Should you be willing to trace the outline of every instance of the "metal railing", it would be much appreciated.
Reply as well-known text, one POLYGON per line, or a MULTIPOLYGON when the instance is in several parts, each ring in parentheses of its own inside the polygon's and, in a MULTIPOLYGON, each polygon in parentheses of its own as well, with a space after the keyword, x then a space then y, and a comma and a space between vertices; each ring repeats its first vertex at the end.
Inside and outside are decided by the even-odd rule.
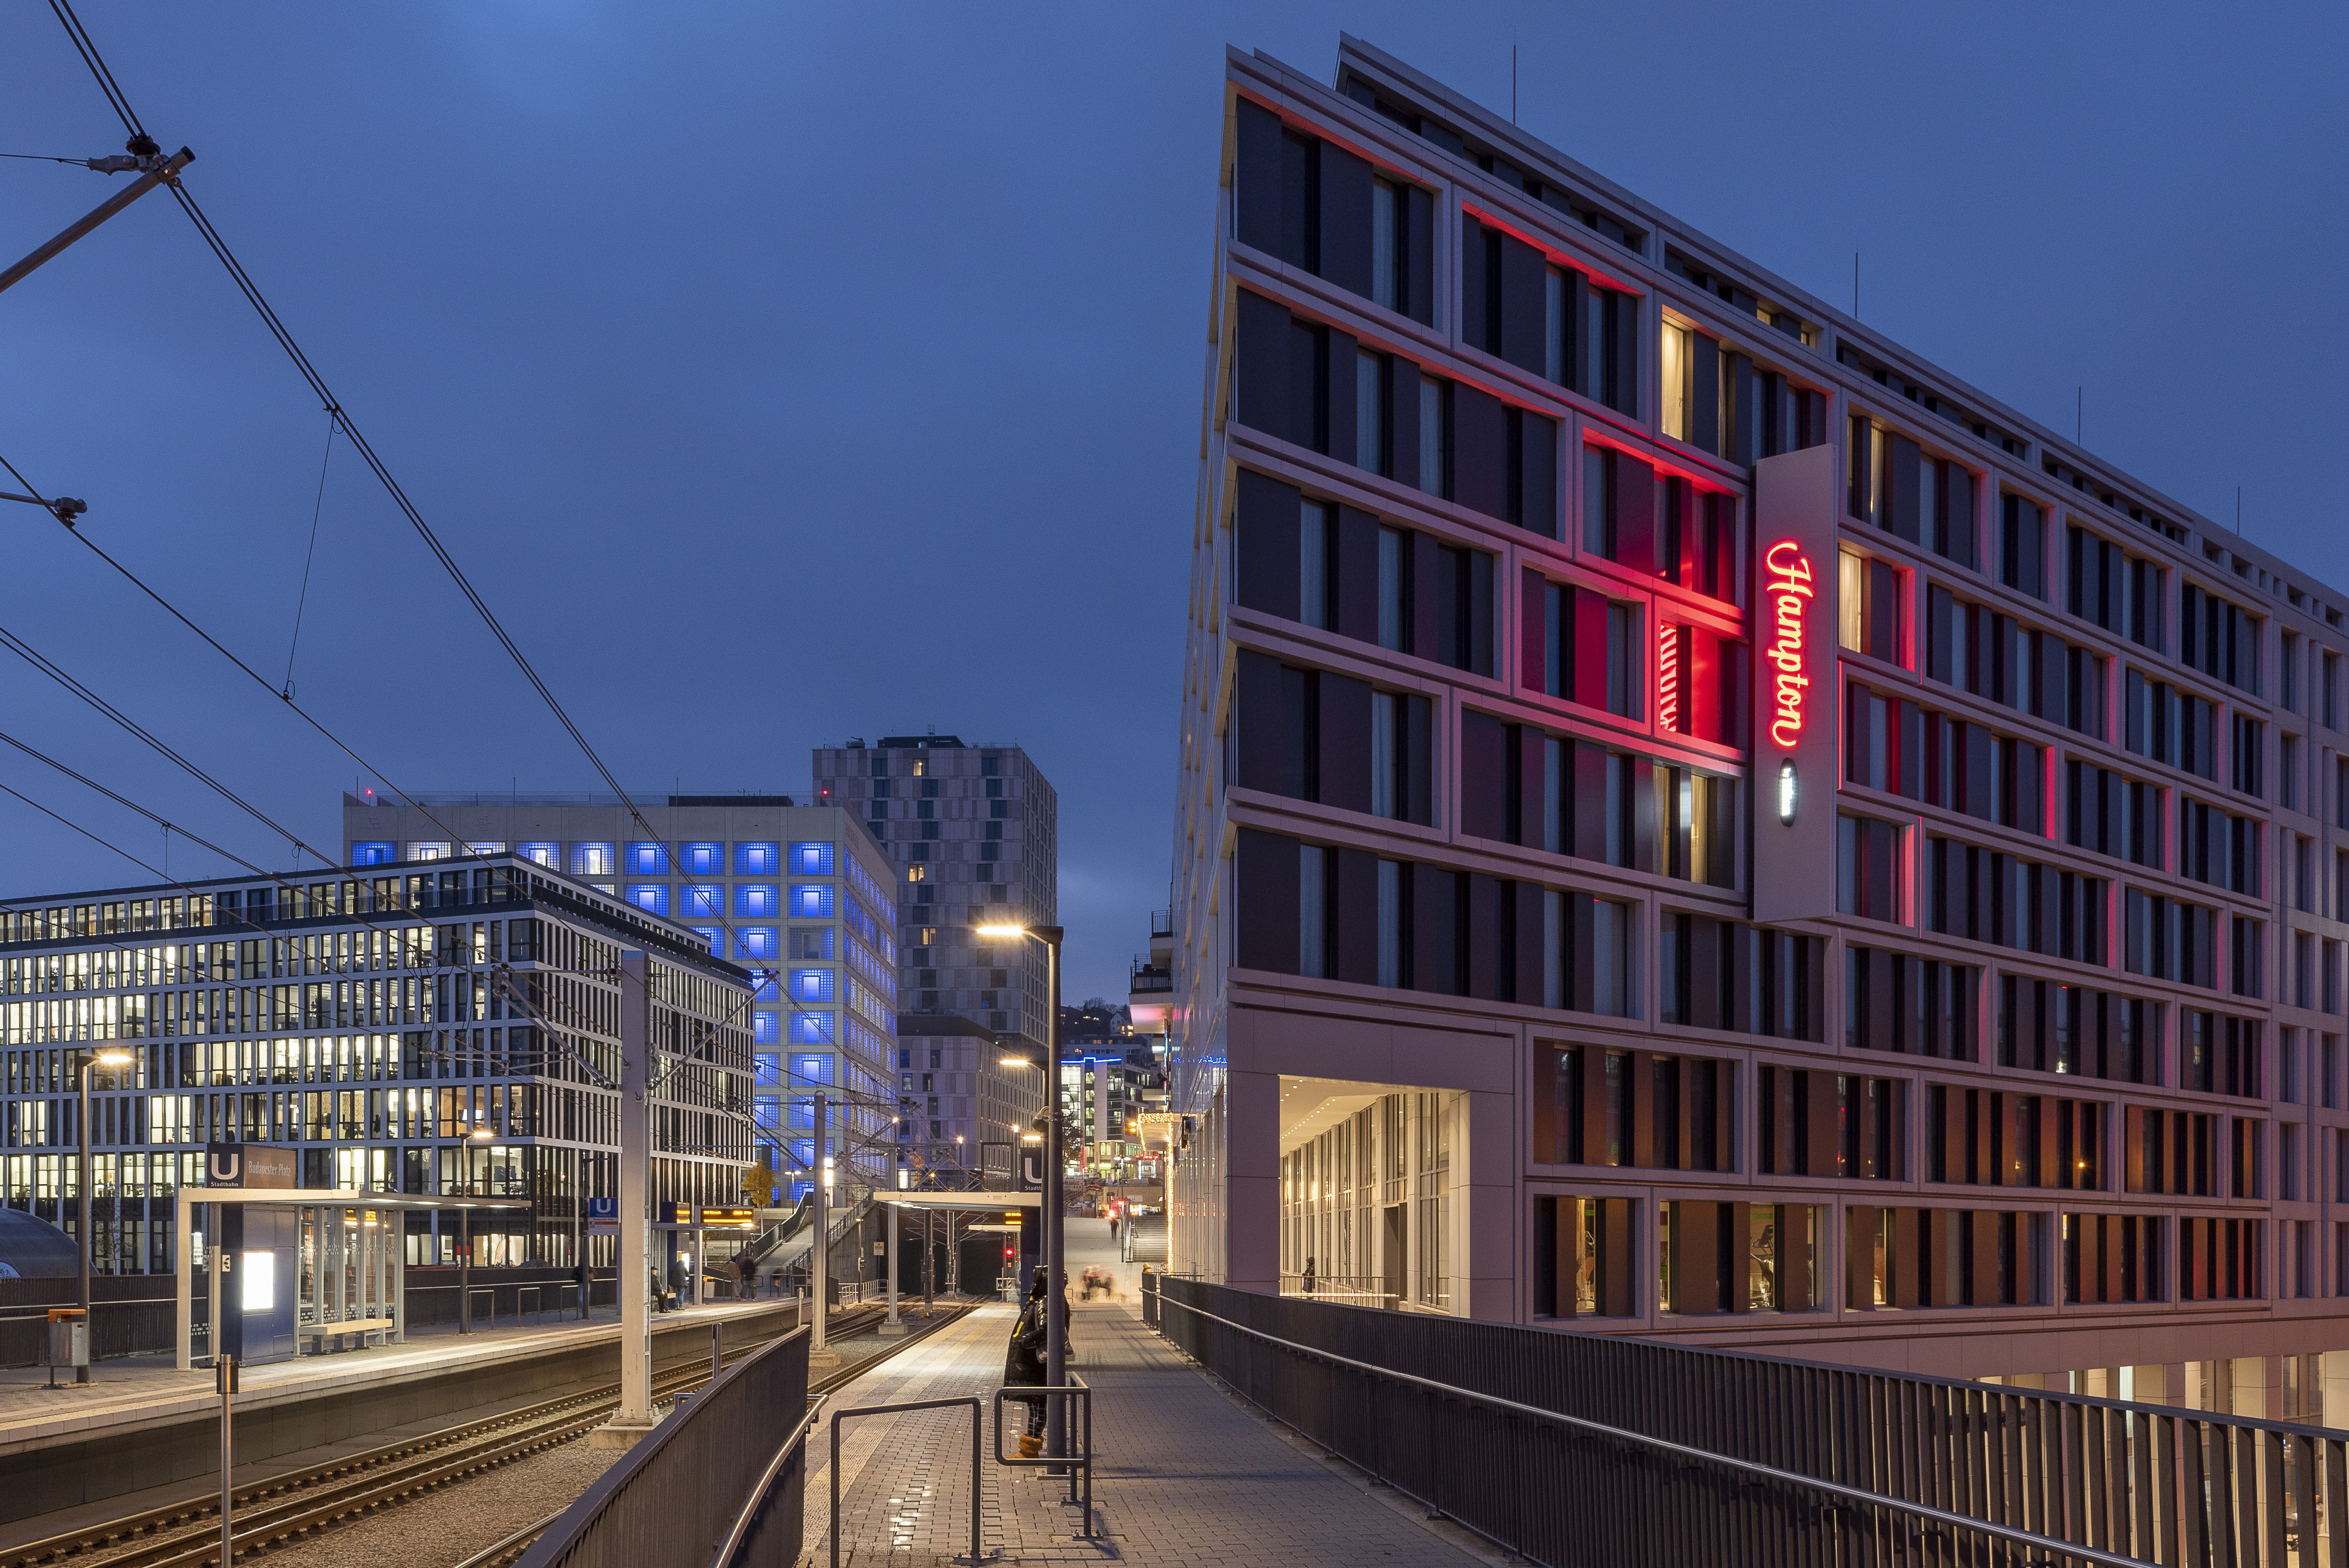
POLYGON ((981 1400, 975 1395, 843 1408, 833 1413, 831 1423, 831 1520, 829 1532, 831 1568, 840 1568, 841 1440, 842 1422, 849 1418, 913 1412, 963 1407, 969 1408, 971 1419, 971 1449, 969 1553, 968 1557, 950 1560, 975 1568, 982 1562, 980 1547, 981 1511, 981 1400))
POLYGON ((1539 1563, 1630 1564, 1737 1562, 1868 1565, 2141 1563, 2340 1568, 2349 1563, 2349 1433, 2169 1407, 1916 1377, 1593 1335, 1363 1309, 1154 1275, 1161 1333, 1251 1400, 1343 1458, 1480 1533, 1539 1563))
POLYGON ((807 1409, 809 1331, 796 1328, 742 1358, 643 1438, 555 1521, 522 1558, 518 1568, 709 1568, 737 1562, 795 1560, 802 1526, 804 1465, 790 1459, 804 1443, 808 1424, 802 1418, 778 1448, 759 1438, 807 1409), (765 1542, 754 1555, 748 1541, 765 1542))
POLYGON ((1313 1275, 1309 1280, 1302 1274, 1283 1273, 1278 1279, 1280 1295, 1298 1295, 1334 1304, 1388 1308, 1395 1304, 1399 1295, 1381 1276, 1313 1275))
POLYGON ((1081 1506, 1082 1527, 1076 1533, 1086 1539, 1093 1538, 1092 1473, 1096 1458, 1093 1441, 1092 1391, 1082 1377, 1068 1373, 1069 1383, 1058 1386, 1034 1385, 1004 1386, 996 1390, 993 1401, 994 1457, 999 1466, 1044 1468, 1064 1473, 1069 1480, 1069 1504, 1081 1506), (1077 1407, 1076 1421, 1063 1420, 1063 1429, 1077 1444, 1072 1453, 1057 1456, 1048 1454, 1033 1458, 1008 1456, 1003 1449, 1005 1403, 1040 1403, 1056 1398, 1069 1400, 1077 1407), (1082 1479, 1081 1497, 1079 1491, 1080 1471, 1082 1479))

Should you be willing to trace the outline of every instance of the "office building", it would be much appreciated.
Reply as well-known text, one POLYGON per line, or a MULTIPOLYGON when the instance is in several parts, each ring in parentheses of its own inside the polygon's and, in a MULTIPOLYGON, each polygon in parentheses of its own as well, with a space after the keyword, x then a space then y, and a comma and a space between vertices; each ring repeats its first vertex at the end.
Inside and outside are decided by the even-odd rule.
MULTIPOLYGON (((477 1220, 475 1262, 573 1264, 584 1239, 581 1197, 617 1195, 620 954, 642 949, 650 962, 657 1035, 697 1041, 697 1060, 667 1076, 655 1092, 650 1193, 655 1202, 736 1202, 750 1156, 749 972, 712 956, 697 934, 520 857, 502 853, 443 865, 405 861, 324 872, 17 899, 0 911, 0 1202, 72 1231, 78 1222, 80 1068, 101 1049, 130 1053, 130 1066, 90 1068, 94 1267, 101 1273, 171 1272, 176 1189, 202 1182, 207 1141, 262 1142, 297 1150, 303 1187, 528 1198, 531 1213, 477 1220)), ((425 1213, 409 1217, 409 1262, 450 1262, 457 1236, 425 1213)), ((585 1239, 592 1262, 610 1264, 610 1240, 585 1239)))
POLYGON ((1062 1042, 1060 1062, 1061 1108, 1071 1143, 1070 1161, 1088 1175, 1115 1180, 1131 1175, 1143 1153, 1143 1132, 1135 1120, 1147 1110, 1163 1109, 1164 1083, 1160 1073, 1134 1057, 1147 1057, 1153 1042, 1143 1037, 1130 1037, 1062 1042))
POLYGON ((932 735, 885 738, 869 748, 861 739, 813 751, 815 798, 854 812, 866 821, 895 867, 900 892, 900 995, 908 1012, 958 1014, 1004 1037, 1008 1047, 1044 1057, 1049 1006, 1044 948, 1031 939, 980 939, 972 928, 984 923, 1051 924, 1057 922, 1057 795, 1032 761, 1018 746, 932 735))
POLYGON ((1963 1376, 2098 1375, 2114 1392, 2219 1387, 2221 1363, 2285 1368, 2342 1339, 2343 965, 2349 836, 2345 596, 1375 49, 1346 38, 1330 88, 1263 56, 1228 55, 1206 412, 1181 717, 1171 1025, 1178 1109, 1198 1119, 1172 1191, 1174 1266, 1267 1290, 1304 1267, 1420 1310, 1642 1334, 1963 1376))
POLYGON ((900 1016, 898 1087, 908 1134, 899 1146, 908 1166, 936 1173, 939 1185, 1002 1188, 1013 1186, 1019 1144, 1033 1130, 1041 1107, 1041 1076, 1033 1065, 1006 1065, 1007 1055, 1018 1057, 1016 1044, 1009 1049, 997 1033, 958 1014, 900 1016))
POLYGON ((398 859, 430 861, 468 851, 512 852, 697 934, 709 953, 756 972, 757 992, 746 1014, 754 1047, 761 1161, 776 1175, 778 1197, 791 1202, 808 1189, 817 1152, 812 1095, 825 1091, 833 1151, 847 1159, 853 1182, 885 1183, 891 1178, 883 1131, 893 1099, 897 969, 895 871, 856 817, 832 807, 796 804, 791 795, 639 796, 649 835, 616 797, 586 794, 430 793, 408 805, 365 792, 343 796, 345 855, 357 867, 398 859))

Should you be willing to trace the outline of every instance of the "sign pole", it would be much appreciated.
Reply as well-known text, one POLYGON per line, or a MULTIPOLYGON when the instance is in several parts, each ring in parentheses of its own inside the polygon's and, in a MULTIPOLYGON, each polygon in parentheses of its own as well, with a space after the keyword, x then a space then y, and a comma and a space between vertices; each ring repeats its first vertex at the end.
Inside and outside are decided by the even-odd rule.
POLYGON ((233 1400, 237 1388, 237 1366, 235 1357, 223 1354, 215 1356, 216 1385, 220 1399, 220 1568, 227 1568, 233 1563, 233 1400))

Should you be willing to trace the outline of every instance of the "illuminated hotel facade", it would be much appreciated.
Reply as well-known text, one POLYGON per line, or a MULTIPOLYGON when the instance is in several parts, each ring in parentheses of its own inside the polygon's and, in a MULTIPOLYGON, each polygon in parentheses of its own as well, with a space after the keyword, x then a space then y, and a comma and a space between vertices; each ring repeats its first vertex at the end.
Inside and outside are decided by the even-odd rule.
POLYGON ((2012 1377, 2281 1417, 2316 1409, 2349 1279, 2342 1045, 2349 812, 2342 596, 1377 51, 1343 38, 1332 89, 1264 57, 1229 53, 1174 845, 1174 1109, 1192 1118, 1171 1189, 1173 1267, 1258 1289, 1316 1281, 1358 1300, 1505 1321, 1613 1330, 1953 1376, 2012 1377))

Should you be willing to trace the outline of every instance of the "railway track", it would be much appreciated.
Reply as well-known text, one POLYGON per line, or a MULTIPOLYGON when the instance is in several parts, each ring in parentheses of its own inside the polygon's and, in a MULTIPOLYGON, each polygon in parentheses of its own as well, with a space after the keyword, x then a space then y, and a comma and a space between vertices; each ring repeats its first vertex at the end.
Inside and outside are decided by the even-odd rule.
MULTIPOLYGON (((964 1306, 944 1314, 875 1356, 845 1366, 823 1379, 811 1379, 808 1394, 812 1405, 918 1341, 965 1315, 971 1308, 964 1306)), ((518 1562, 544 1532, 561 1517, 562 1510, 538 1520, 458 1563, 454 1568, 506 1568, 518 1562)))
MULTIPOLYGON (((291 1471, 236 1491, 236 1552, 240 1557, 314 1535, 430 1491, 575 1439, 600 1423, 618 1401, 617 1383, 582 1390, 291 1471)), ((0 1568, 44 1568, 103 1557, 103 1568, 198 1568, 220 1563, 217 1493, 163 1506, 0 1552, 0 1568)), ((698 1388, 710 1380, 705 1362, 656 1375, 652 1389, 657 1403, 698 1388)), ((870 1329, 885 1314, 873 1305, 842 1314, 831 1328, 832 1337, 847 1337, 870 1329)), ((481 1568, 512 1561, 552 1521, 551 1517, 491 1551, 512 1546, 503 1555, 480 1558, 481 1568)), ((913 1335, 879 1357, 851 1366, 810 1390, 815 1398, 921 1336, 913 1335)), ((770 1342, 771 1336, 725 1354, 729 1364, 770 1342)))

